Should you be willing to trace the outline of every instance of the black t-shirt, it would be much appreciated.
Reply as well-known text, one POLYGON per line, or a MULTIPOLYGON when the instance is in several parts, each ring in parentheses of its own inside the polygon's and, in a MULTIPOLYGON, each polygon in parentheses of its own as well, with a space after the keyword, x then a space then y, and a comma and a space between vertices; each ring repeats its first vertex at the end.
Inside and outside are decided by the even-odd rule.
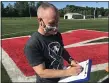
MULTIPOLYGON (((45 36, 39 33, 40 32, 35 32, 35 34, 34 32, 28 41, 25 47, 25 53, 29 63, 32 67, 35 66, 36 66, 43 63, 45 64, 45 68, 48 69, 63 69, 63 60, 62 56, 63 50, 63 44, 61 34, 58 32, 57 34, 48 36, 45 36)), ((37 83, 56 83, 58 82, 60 78, 40 78, 40 76, 36 74, 37 76, 37 83)))

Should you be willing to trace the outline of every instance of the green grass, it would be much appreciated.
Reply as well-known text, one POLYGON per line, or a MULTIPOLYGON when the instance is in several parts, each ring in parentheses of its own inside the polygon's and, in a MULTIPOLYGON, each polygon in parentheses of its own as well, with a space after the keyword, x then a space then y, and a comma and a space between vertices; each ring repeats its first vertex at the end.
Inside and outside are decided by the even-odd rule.
POLYGON ((87 43, 92 43, 103 42, 109 42, 109 38, 103 38, 105 39, 101 39, 89 42, 87 43))
POLYGON ((91 83, 99 81, 101 79, 107 75, 109 75, 109 73, 108 73, 104 70, 99 70, 101 71, 92 72, 90 75, 90 80, 87 82, 91 82, 91 83))
MULTIPOLYGON (((38 24, 36 19, 35 17, 31 19, 29 18, 2 18, 2 38, 14 37, 16 36, 29 35, 36 31, 38 27, 38 24)), ((59 28, 60 32, 64 32, 69 30, 82 29, 89 29, 93 30, 106 31, 107 33, 108 29, 108 21, 107 19, 103 19, 99 20, 98 19, 94 20, 65 20, 61 18, 59 24, 59 28)))
POLYGON ((1 77, 2 75, 1 79, 1 83, 12 83, 5 69, 3 65, 1 65, 1 77))
MULTIPOLYGON (((22 18, 2 18, 2 24, 1 28, 2 26, 1 32, 2 30, 2 38, 6 38, 18 36, 30 35, 34 32, 37 31, 38 25, 36 18, 36 17, 31 18, 31 19, 28 17, 24 17, 22 18)), ((94 30, 103 31, 107 32, 108 30, 108 19, 100 19, 92 20, 94 19, 88 20, 65 20, 62 18, 61 17, 59 24, 59 28, 60 32, 64 32, 70 30, 81 29, 85 29, 94 30)), ((91 73, 91 77, 89 81, 90 82, 97 82, 98 80, 108 74, 104 71, 99 71, 91 73)), ((6 70, 4 68, 2 64, 2 83, 6 82, 10 83, 8 82, 12 82, 11 81, 8 75, 7 74, 6 70)), ((108 41, 108 39, 103 39, 105 40, 100 40, 103 41, 108 41)), ((99 41, 94 41, 97 42, 99 41)))

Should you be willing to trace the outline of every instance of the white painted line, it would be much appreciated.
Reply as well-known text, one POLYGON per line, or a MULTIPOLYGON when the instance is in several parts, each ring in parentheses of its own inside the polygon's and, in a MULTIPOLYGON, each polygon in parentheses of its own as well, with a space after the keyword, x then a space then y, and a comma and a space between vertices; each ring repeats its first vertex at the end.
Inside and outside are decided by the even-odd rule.
MULTIPOLYGON (((17 33, 4 34, 4 35, 2 35, 3 37, 4 35, 11 35, 11 34, 16 34, 21 32, 17 32, 17 33)), ((63 35, 64 33, 68 33, 70 32, 73 31, 73 30, 67 31, 62 33, 63 35)), ((19 36, 19 37, 23 37, 23 36, 19 36)), ((16 37, 12 37, 12 38, 16 38, 16 37)), ((27 32, 30 32, 30 31, 27 31, 27 32)), ((75 31, 75 30, 74 30, 75 31)))
POLYGON ((68 48, 80 46, 82 46, 93 45, 98 44, 104 44, 109 42, 104 42, 92 43, 87 43, 90 42, 101 39, 107 38, 109 37, 100 37, 98 38, 87 40, 80 42, 68 45, 64 46, 64 48, 68 48))
POLYGON ((82 29, 78 29, 74 30, 70 30, 62 33, 60 34, 71 33, 72 32, 81 30, 82 29))
POLYGON ((71 30, 61 33, 62 34, 71 33, 73 31, 71 30))
MULTIPOLYGON (((11 39, 18 38, 28 37, 32 37, 29 35, 25 36, 21 36, 17 37, 5 38, 0 40, 3 40, 11 39)), ((78 31, 78 29, 76 30, 72 30, 61 33, 62 34, 69 33, 73 31, 78 31)))
POLYGON ((12 81, 13 82, 36 82, 36 76, 32 76, 28 77, 24 76, 23 74, 15 64, 13 61, 6 52, 2 49, 2 62, 6 70, 12 81))
MULTIPOLYGON (((91 72, 99 71, 100 70, 104 70, 105 71, 106 66, 107 68, 108 63, 104 63, 102 64, 92 65, 91 72)), ((107 62, 108 62, 108 61, 107 60, 107 62)))
POLYGON ((109 32, 101 31, 94 30, 84 29, 77 29, 75 30, 70 30, 62 33, 62 34, 67 33, 69 33, 73 31, 77 31, 81 30, 88 31, 99 32, 105 33, 109 33, 109 32))
POLYGON ((101 31, 94 30, 84 29, 79 29, 77 30, 82 30, 91 31, 98 32, 109 33, 109 32, 101 31))
MULTIPOLYGON (((12 39, 19 38, 28 37, 32 37, 29 35, 25 36, 21 36, 17 37, 5 38, 0 40, 3 40, 12 39)), ((67 31, 61 34, 69 33, 71 31, 67 31)))
MULTIPOLYGON (((1 63, 0 65, 0 83, 1 83, 1 63)), ((0 49, 0 64, 1 62, 1 47, 0 49)), ((1 42, 0 44, 1 46, 1 42)))
POLYGON ((107 79, 108 78, 109 78, 108 74, 107 76, 106 76, 98 81, 98 83, 100 83, 107 79))
MULTIPOLYGON (((15 64, 6 52, 2 49, 2 62, 4 66, 12 81, 13 82, 35 82, 36 81, 36 77, 34 76, 27 77, 23 75, 23 74, 15 64)), ((107 63, 103 64, 95 65, 93 65, 91 71, 92 72, 100 70, 104 70, 107 65, 107 63)))
POLYGON ((1 40, 5 40, 18 38, 28 37, 32 37, 29 35, 28 36, 24 36, 14 37, 1 39, 1 40))
MULTIPOLYGON (((62 33, 60 34, 70 33, 76 31, 82 30, 91 31, 100 32, 104 32, 102 31, 91 30, 83 29, 77 29, 75 30, 70 30, 62 33)), ((11 39, 24 37, 30 37, 30 35, 26 36, 21 36, 17 37, 7 38, 2 39, 2 40, 11 39)), ((105 32, 103 33, 107 33, 109 32, 105 32)), ((14 33, 13 32, 13 34, 14 34, 14 33)))
MULTIPOLYGON (((32 76, 28 77, 24 76, 23 74, 15 64, 13 61, 6 52, 2 49, 2 62, 6 70, 12 81, 13 82, 36 82, 36 76, 32 76)), ((96 65, 92 67, 92 72, 95 71, 96 71, 100 70, 104 68, 103 65, 102 65, 101 64, 96 66, 96 65), (100 65, 103 67, 100 68, 100 65)), ((73 46, 77 47, 79 45, 79 46, 82 45, 83 46, 86 45, 92 45, 92 43, 86 44, 85 43, 89 42, 89 41, 93 41, 91 40, 87 40, 87 41, 79 42, 79 44, 77 44, 77 43, 73 46), (83 43, 85 44, 84 45, 83 44, 83 43)), ((27 37, 31 37, 29 36, 20 36, 20 37, 6 38, 1 40, 11 39, 16 38, 27 37)), ((100 37, 102 38, 98 38, 99 39, 106 38, 108 37, 100 37)), ((99 43, 99 44, 103 44, 108 42, 104 42, 103 43, 99 43)), ((93 39, 93 40, 97 40, 97 38, 95 39, 93 39)), ((71 32, 70 30, 68 33, 71 32)), ((73 31, 78 31, 76 30, 75 30, 73 31)), ((93 46, 95 44, 94 42, 93 46)), ((66 47, 68 47, 67 45, 66 47)))
POLYGON ((66 48, 78 47, 83 46, 95 45, 104 44, 108 44, 109 42, 100 42, 102 43, 98 42, 97 43, 93 43, 85 44, 80 44, 78 43, 67 46, 63 47, 66 48))
POLYGON ((109 38, 109 37, 105 36, 101 37, 97 37, 97 38, 84 41, 81 43, 87 43, 98 40, 102 39, 109 38))
POLYGON ((14 34, 18 34, 28 32, 33 32, 31 31, 26 31, 22 32, 19 32, 7 34, 1 35, 2 36, 14 34))

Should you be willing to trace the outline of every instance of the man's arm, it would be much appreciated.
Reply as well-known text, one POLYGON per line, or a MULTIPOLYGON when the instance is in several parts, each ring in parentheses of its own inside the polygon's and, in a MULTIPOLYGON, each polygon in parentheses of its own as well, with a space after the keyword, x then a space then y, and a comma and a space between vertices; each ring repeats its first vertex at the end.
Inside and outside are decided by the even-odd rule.
POLYGON ((63 48, 63 52, 62 56, 69 64, 73 66, 77 66, 78 64, 78 62, 73 59, 68 52, 67 50, 66 52, 66 49, 64 47, 62 36, 59 32, 60 42, 61 40, 61 45, 63 48))
POLYGON ((66 49, 63 50, 63 56, 62 54, 63 57, 70 65, 75 66, 79 66, 82 67, 77 63, 80 63, 76 61, 71 57, 66 49))
POLYGON ((68 52, 69 51, 65 51, 67 50, 63 48, 63 52, 62 56, 70 65, 71 63, 71 61, 74 60, 70 55, 68 52))
POLYGON ((69 54, 64 47, 63 38, 62 40, 62 35, 59 33, 60 42, 63 49, 62 57, 70 64, 71 64, 71 61, 74 60, 69 54))
POLYGON ((74 75, 78 75, 81 71, 80 67, 72 67, 68 69, 62 70, 46 69, 45 68, 43 64, 39 64, 41 65, 35 66, 33 68, 38 75, 42 78, 58 78, 68 76, 74 75))

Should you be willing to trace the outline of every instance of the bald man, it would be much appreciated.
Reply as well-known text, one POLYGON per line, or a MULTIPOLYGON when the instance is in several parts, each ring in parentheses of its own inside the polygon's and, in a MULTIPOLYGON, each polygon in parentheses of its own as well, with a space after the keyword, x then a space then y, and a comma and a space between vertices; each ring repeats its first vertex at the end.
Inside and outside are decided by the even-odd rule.
POLYGON ((62 37, 58 30, 58 28, 59 14, 57 9, 54 5, 47 3, 42 3, 38 9, 37 13, 37 17, 39 25, 38 31, 34 32, 28 41, 25 47, 25 54, 29 63, 32 67, 36 73, 37 78, 36 83, 58 83, 58 82, 60 79, 62 77, 74 75, 78 75, 81 71, 82 70, 81 68, 76 62, 69 54, 64 48, 63 42, 62 41, 62 37), (63 59, 65 59, 68 63, 72 65, 73 66, 68 69, 63 69, 64 65, 63 64, 63 59))

